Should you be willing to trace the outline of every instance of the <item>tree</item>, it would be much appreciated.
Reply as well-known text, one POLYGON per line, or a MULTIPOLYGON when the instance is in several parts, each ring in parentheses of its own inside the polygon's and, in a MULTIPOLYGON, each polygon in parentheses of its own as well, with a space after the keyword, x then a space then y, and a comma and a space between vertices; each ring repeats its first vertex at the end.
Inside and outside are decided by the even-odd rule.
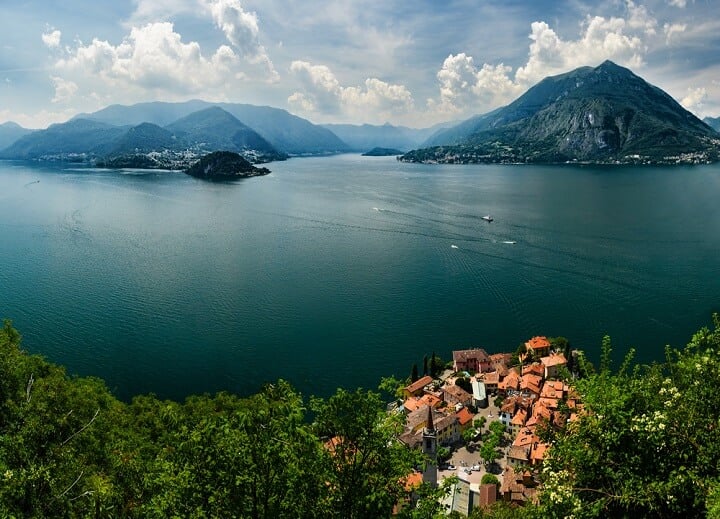
POLYGON ((455 385, 462 388, 464 390, 470 394, 474 393, 473 392, 472 385, 470 379, 465 377, 458 377, 455 381, 455 385))
POLYGON ((582 396, 585 411, 564 430, 554 432, 543 472, 543 490, 540 495, 541 511, 548 516, 579 514, 583 517, 610 517, 633 516, 641 517, 702 516, 712 510, 713 497, 720 474, 720 429, 716 418, 720 415, 720 401, 715 397, 720 382, 720 319, 716 314, 713 318, 715 330, 704 328, 694 335, 685 350, 666 349, 666 362, 647 366, 630 366, 630 355, 616 373, 610 366, 611 344, 608 337, 603 340, 600 370, 577 382, 577 389, 582 396))
POLYGON ((414 363, 412 367, 411 376, 410 378, 412 383, 419 379, 418 371, 418 367, 416 363, 414 363))
POLYGON ((393 508, 406 494, 402 481, 411 471, 413 466, 422 464, 419 453, 408 449, 395 439, 403 431, 399 415, 386 415, 380 395, 369 391, 358 390, 351 392, 339 388, 336 393, 326 400, 312 399, 311 406, 316 415, 315 430, 319 436, 328 438, 331 442, 326 450, 324 475, 328 491, 326 516, 349 518, 380 517, 389 516, 393 508))
POLYGON ((424 355, 423 360, 423 376, 429 375, 428 374, 428 359, 427 355, 424 355))
POLYGON ((494 484, 499 486, 500 482, 496 475, 489 473, 485 473, 487 474, 484 474, 481 480, 481 484, 494 484))
POLYGON ((430 364, 430 374, 434 377, 441 373, 444 370, 445 366, 441 358, 439 357, 433 352, 431 357, 430 364))

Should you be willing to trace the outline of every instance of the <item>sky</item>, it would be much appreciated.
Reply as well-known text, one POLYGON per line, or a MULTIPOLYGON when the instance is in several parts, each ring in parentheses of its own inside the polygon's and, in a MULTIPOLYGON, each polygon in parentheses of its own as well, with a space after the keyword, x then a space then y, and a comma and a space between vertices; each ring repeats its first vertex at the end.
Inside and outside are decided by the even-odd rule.
POLYGON ((329 0, 62 0, 0 0, 0 122, 12 121, 29 128, 42 128, 84 112, 92 112, 112 104, 199 99, 280 107, 316 123, 391 124, 421 128, 445 121, 461 120, 506 105, 544 77, 611 59, 663 89, 698 117, 720 116, 720 0, 500 0, 329 0))

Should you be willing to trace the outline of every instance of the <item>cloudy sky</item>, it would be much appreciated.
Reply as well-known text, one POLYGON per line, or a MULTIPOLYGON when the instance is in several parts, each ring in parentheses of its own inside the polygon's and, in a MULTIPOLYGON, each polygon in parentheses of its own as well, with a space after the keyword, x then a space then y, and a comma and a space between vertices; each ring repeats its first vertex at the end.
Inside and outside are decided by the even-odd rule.
POLYGON ((665 90, 698 116, 720 116, 720 20, 718 0, 413 0, 127 0, 123 1, 91 0, 1 0, 0 5, 0 122, 13 121, 34 129, 115 103, 127 104, 154 100, 179 101, 193 98, 278 106, 316 122, 389 123, 423 127, 442 121, 462 119, 506 104, 544 77, 610 59, 625 66, 665 90))

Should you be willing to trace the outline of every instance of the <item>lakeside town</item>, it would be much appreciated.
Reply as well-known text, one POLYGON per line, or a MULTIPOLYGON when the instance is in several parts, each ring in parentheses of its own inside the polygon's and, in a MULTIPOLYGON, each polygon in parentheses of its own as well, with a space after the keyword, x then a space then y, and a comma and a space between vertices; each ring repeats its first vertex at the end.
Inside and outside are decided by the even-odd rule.
POLYGON ((405 413, 405 431, 398 439, 410 448, 421 450, 429 460, 423 471, 418 470, 408 476, 406 485, 409 490, 426 483, 433 487, 441 486, 446 478, 454 477, 442 503, 446 511, 469 515, 475 507, 488 507, 500 500, 520 506, 528 502, 535 502, 539 483, 537 477, 549 445, 541 440, 542 427, 563 428, 577 417, 583 406, 579 396, 567 382, 581 352, 569 350, 565 341, 565 352, 545 336, 535 336, 524 343, 516 354, 506 353, 489 354, 482 348, 453 351, 452 366, 435 375, 426 373, 401 389, 402 397, 388 406, 389 412, 405 413))

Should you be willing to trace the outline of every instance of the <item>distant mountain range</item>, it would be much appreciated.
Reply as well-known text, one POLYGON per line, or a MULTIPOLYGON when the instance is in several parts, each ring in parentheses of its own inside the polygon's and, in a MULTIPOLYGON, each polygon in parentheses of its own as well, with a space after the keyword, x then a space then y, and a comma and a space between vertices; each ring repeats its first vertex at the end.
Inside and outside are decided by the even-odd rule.
POLYGON ((381 126, 365 124, 361 125, 341 124, 326 124, 322 126, 331 131, 347 144, 352 151, 365 152, 377 148, 390 148, 407 151, 418 147, 437 132, 451 127, 453 123, 444 123, 423 129, 417 129, 387 124, 381 126))
POLYGON ((23 136, 33 132, 33 130, 26 129, 13 122, 7 122, 0 125, 0 150, 1 150, 9 146, 23 136))
POLYGON ((717 131, 720 131, 720 117, 714 117, 716 118, 709 117, 707 117, 703 119, 704 122, 713 128, 717 131))
POLYGON ((243 124, 253 130, 280 152, 292 155, 321 154, 344 152, 350 151, 349 146, 329 130, 290 113, 285 110, 270 107, 228 103, 211 103, 199 100, 178 103, 153 102, 130 105, 112 105, 91 114, 79 114, 75 118, 89 119, 117 126, 135 126, 145 122, 165 127, 191 114, 213 107, 220 108, 232 115, 243 124))
POLYGON ((598 67, 583 67, 562 75, 546 78, 509 105, 484 115, 474 117, 453 128, 437 134, 427 141, 424 148, 407 153, 400 159, 412 162, 473 163, 555 163, 572 161, 608 163, 648 163, 705 162, 716 161, 720 156, 720 134, 681 106, 661 89, 651 85, 627 69, 607 60, 598 67))
POLYGON ((103 164, 119 167, 154 164, 159 167, 170 166, 186 158, 189 151, 191 159, 209 152, 220 150, 238 152, 255 163, 286 159, 288 155, 306 155, 329 154, 350 151, 350 147, 329 130, 280 109, 223 103, 216 105, 202 101, 190 101, 183 103, 145 103, 129 106, 113 105, 92 114, 80 114, 65 123, 51 125, 46 130, 29 131, 11 123, 0 127, 0 138, 5 139, 0 158, 21 159, 41 159, 100 160, 103 164), (150 161, 140 155, 154 154, 150 161))
POLYGON ((720 118, 706 118, 704 122, 683 108, 662 90, 649 84, 627 69, 607 61, 597 67, 583 67, 561 75, 546 78, 508 105, 488 113, 472 117, 458 124, 447 123, 423 129, 386 125, 315 124, 281 109, 243 104, 214 103, 198 100, 176 103, 157 102, 110 106, 93 113, 79 114, 67 122, 34 131, 10 122, 0 125, 0 158, 89 161, 112 167, 185 167, 207 153, 220 150, 235 152, 254 163, 282 160, 290 155, 332 154, 353 151, 365 152, 378 148, 408 151, 400 160, 412 162, 466 163, 471 162, 506 163, 551 163, 568 162, 635 163, 709 162, 720 159, 720 118))

